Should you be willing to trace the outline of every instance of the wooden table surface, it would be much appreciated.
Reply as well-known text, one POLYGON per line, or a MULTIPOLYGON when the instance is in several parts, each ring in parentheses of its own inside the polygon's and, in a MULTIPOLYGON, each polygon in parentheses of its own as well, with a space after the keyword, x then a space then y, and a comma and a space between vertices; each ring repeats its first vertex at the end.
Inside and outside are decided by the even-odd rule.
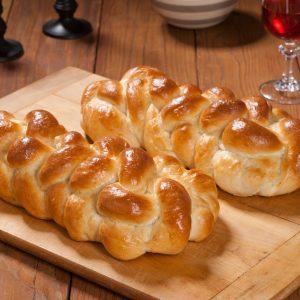
MULTIPOLYGON (((78 0, 79 7, 76 15, 87 19, 93 24, 93 34, 81 40, 71 41, 56 40, 44 36, 41 31, 42 25, 46 20, 55 17, 52 0, 3 0, 4 10, 3 16, 7 21, 8 29, 6 37, 20 40, 25 50, 25 55, 18 61, 0 65, 0 98, 38 79, 67 66, 74 66, 118 80, 126 70, 136 65, 145 64, 160 68, 177 81, 198 84, 202 89, 215 85, 223 85, 233 90, 238 97, 257 94, 259 83, 278 77, 284 68, 284 62, 276 50, 279 41, 264 31, 260 18, 260 0, 241 0, 236 9, 224 23, 209 29, 201 30, 184 30, 169 26, 153 11, 149 0, 78 0)), ((114 293, 7 245, 0 242, 0 299, 122 299, 122 297, 114 293)), ((290 106, 286 108, 295 115, 300 116, 299 106, 290 106)), ((300 299, 300 288, 291 295, 289 299, 300 299)))

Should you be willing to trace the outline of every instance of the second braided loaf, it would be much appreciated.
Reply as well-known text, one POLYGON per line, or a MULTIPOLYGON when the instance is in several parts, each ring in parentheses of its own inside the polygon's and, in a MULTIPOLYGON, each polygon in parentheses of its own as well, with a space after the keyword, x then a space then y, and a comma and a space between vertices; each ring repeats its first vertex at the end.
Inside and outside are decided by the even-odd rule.
POLYGON ((300 121, 293 118, 283 111, 272 107, 261 97, 255 96, 236 99, 233 93, 226 88, 214 87, 203 92, 197 87, 189 84, 179 85, 167 77, 159 70, 149 67, 137 67, 128 71, 120 81, 112 80, 105 80, 96 82, 88 86, 82 96, 82 126, 86 133, 94 140, 105 135, 110 135, 125 138, 131 145, 144 147, 153 156, 163 152, 178 158, 186 167, 198 169, 213 177, 221 188, 230 193, 241 196, 261 195, 266 196, 277 195, 292 192, 300 187, 300 121))

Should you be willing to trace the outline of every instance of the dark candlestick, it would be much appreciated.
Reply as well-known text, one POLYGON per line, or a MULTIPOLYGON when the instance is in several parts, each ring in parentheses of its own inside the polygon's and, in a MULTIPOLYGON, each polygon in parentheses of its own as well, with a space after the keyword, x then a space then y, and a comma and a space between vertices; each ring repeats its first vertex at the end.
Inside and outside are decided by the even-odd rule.
POLYGON ((86 20, 74 18, 73 16, 78 6, 77 2, 74 0, 57 0, 54 7, 59 16, 59 19, 50 21, 43 25, 43 33, 51 37, 63 39, 75 39, 80 38, 92 32, 92 28, 89 22, 86 21, 86 20))
POLYGON ((4 37, 7 27, 5 22, 1 16, 3 12, 2 0, 0 0, 0 62, 5 62, 9 61, 14 60, 22 56, 24 53, 22 45, 18 42, 14 40, 5 40, 4 37))

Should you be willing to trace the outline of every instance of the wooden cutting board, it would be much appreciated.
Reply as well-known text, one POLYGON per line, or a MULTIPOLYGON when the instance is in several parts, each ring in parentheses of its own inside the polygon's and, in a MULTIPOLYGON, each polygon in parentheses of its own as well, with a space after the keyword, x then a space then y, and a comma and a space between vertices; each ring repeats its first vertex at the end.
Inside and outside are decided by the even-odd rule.
MULTIPOLYGON (((77 242, 71 240, 64 229, 52 222, 35 219, 20 208, 14 207, 0 200, 0 239, 21 249, 90 280, 105 286, 126 296, 137 298, 190 299, 218 298, 222 299, 243 298, 257 298, 261 299, 274 298, 284 298, 300 286, 300 190, 292 194, 269 198, 257 197, 237 198, 220 191, 221 212, 213 234, 202 243, 190 243, 181 254, 174 256, 147 254, 135 260, 127 262, 118 261, 110 256, 99 243, 77 242)), ((88 84, 103 77, 70 67, 53 74, 1 99, 0 107, 22 117, 30 110, 39 108, 49 110, 70 130, 80 130, 80 100, 83 89, 88 84)))

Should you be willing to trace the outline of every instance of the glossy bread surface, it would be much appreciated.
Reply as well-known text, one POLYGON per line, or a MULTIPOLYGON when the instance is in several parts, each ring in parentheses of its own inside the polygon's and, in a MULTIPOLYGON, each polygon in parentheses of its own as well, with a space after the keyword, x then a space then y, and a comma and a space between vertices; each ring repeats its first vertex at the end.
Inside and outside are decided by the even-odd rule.
POLYGON ((94 140, 108 134, 122 138, 135 146, 142 146, 153 156, 163 153, 167 153, 176 157, 188 168, 195 168, 213 177, 222 189, 232 194, 240 196, 249 196, 254 195, 271 196, 293 192, 300 187, 299 159, 300 155, 299 128, 299 121, 280 109, 273 108, 262 98, 258 96, 251 96, 237 99, 232 91, 224 87, 213 87, 203 92, 198 87, 188 84, 181 85, 174 82, 157 69, 145 66, 130 69, 121 79, 117 87, 124 92, 118 95, 118 104, 105 100, 110 96, 111 92, 109 88, 104 88, 111 82, 106 80, 90 84, 82 96, 82 126, 85 132, 94 140), (97 91, 101 90, 101 97, 97 91))
MULTIPOLYGON (((89 144, 79 132, 69 132, 46 110, 35 110, 27 114, 22 122, 7 112, 0 112, 0 143, 1 147, 0 168, 0 197, 10 203, 24 207, 33 216, 43 219, 52 219, 66 229, 71 237, 77 241, 99 241, 114 257, 124 260, 133 259, 147 252, 155 252, 167 254, 176 254, 182 251, 189 241, 200 241, 207 237, 213 229, 219 210, 216 187, 213 180, 198 171, 194 170, 200 180, 194 181, 185 168, 178 160, 170 156, 158 156, 153 158, 141 148, 133 148, 122 138, 113 136, 103 137, 93 144, 89 144)), ((119 83, 107 82, 105 87, 108 92, 107 99, 113 99, 117 103, 118 93, 113 92, 119 83)))

